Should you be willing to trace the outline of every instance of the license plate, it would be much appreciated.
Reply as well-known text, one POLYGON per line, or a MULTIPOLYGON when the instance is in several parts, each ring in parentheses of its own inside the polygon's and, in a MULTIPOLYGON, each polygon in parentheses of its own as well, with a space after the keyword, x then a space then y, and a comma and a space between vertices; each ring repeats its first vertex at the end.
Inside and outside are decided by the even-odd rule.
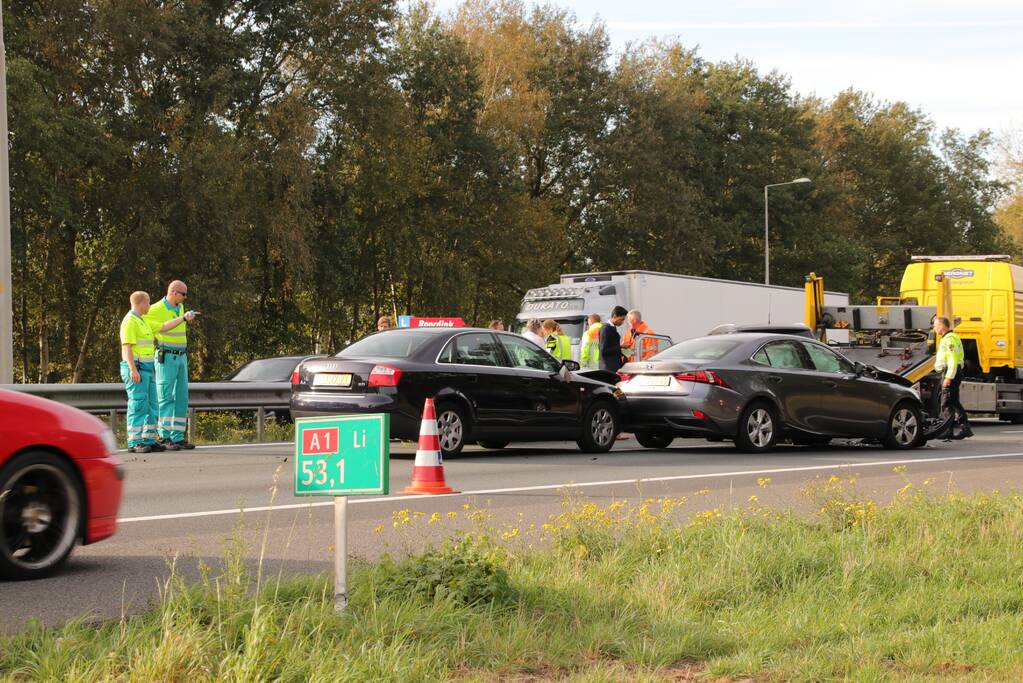
POLYGON ((643 375, 642 385, 647 386, 654 386, 665 387, 670 385, 670 376, 666 375, 643 375))
POLYGON ((323 386, 350 387, 352 383, 352 375, 349 373, 342 374, 326 373, 320 373, 313 376, 313 386, 323 386))

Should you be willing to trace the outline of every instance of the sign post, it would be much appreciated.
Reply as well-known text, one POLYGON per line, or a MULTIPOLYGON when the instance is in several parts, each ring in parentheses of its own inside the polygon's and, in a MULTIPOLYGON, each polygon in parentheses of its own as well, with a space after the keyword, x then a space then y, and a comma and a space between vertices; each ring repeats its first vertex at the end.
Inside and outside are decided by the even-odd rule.
POLYGON ((347 607, 347 496, 352 495, 386 495, 389 490, 389 416, 385 414, 301 418, 296 420, 294 490, 295 496, 334 496, 335 543, 335 580, 334 595, 335 609, 342 613, 347 607))

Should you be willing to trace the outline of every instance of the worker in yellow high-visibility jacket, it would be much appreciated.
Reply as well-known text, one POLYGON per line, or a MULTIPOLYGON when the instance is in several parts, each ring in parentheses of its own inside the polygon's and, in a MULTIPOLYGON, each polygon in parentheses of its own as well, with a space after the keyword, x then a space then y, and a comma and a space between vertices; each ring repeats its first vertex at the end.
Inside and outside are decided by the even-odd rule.
POLYGON ((935 358, 935 369, 941 376, 941 389, 940 410, 942 421, 948 421, 951 417, 951 423, 947 437, 953 439, 963 439, 974 435, 968 423, 967 414, 960 401, 960 386, 962 382, 965 360, 965 356, 962 341, 952 329, 948 318, 936 317, 933 324, 934 332, 940 339, 935 358))
POLYGON ((193 449, 194 445, 186 440, 188 397, 187 323, 193 321, 199 311, 185 311, 183 304, 188 295, 188 289, 184 282, 175 279, 168 287, 167 295, 151 307, 146 318, 159 326, 160 331, 156 332, 156 360, 155 369, 158 409, 159 414, 157 424, 161 444, 170 450, 193 449))
POLYGON ((594 313, 589 315, 587 319, 588 327, 583 334, 580 350, 580 364, 583 369, 599 369, 599 334, 603 325, 600 316, 594 313))

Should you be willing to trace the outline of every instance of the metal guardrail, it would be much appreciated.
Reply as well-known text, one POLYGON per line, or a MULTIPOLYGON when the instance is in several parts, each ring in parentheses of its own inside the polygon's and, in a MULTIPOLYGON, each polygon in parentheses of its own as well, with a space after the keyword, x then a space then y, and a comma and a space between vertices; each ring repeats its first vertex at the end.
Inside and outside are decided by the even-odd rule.
MULTIPOLYGON (((266 410, 290 408, 291 385, 287 382, 189 382, 189 431, 194 423, 195 411, 252 410, 256 413, 257 438, 262 439, 265 427, 266 410)), ((3 384, 0 388, 45 398, 89 412, 109 414, 111 427, 116 427, 117 415, 125 412, 127 399, 124 385, 119 383, 92 383, 88 384, 3 384)))

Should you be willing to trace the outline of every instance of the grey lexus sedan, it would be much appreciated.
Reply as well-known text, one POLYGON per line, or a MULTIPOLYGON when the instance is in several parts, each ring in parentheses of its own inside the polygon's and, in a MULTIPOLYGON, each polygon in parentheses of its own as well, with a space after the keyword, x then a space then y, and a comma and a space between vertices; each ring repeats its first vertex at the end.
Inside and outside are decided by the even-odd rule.
POLYGON ((665 448, 675 437, 700 437, 714 440, 731 439, 745 452, 766 452, 786 438, 803 445, 824 445, 834 437, 875 439, 892 449, 916 448, 925 442, 922 403, 906 379, 858 363, 854 364, 822 343, 786 334, 740 333, 696 338, 681 342, 647 360, 625 364, 619 372, 618 394, 623 410, 624 430, 633 432, 644 447, 665 448))

